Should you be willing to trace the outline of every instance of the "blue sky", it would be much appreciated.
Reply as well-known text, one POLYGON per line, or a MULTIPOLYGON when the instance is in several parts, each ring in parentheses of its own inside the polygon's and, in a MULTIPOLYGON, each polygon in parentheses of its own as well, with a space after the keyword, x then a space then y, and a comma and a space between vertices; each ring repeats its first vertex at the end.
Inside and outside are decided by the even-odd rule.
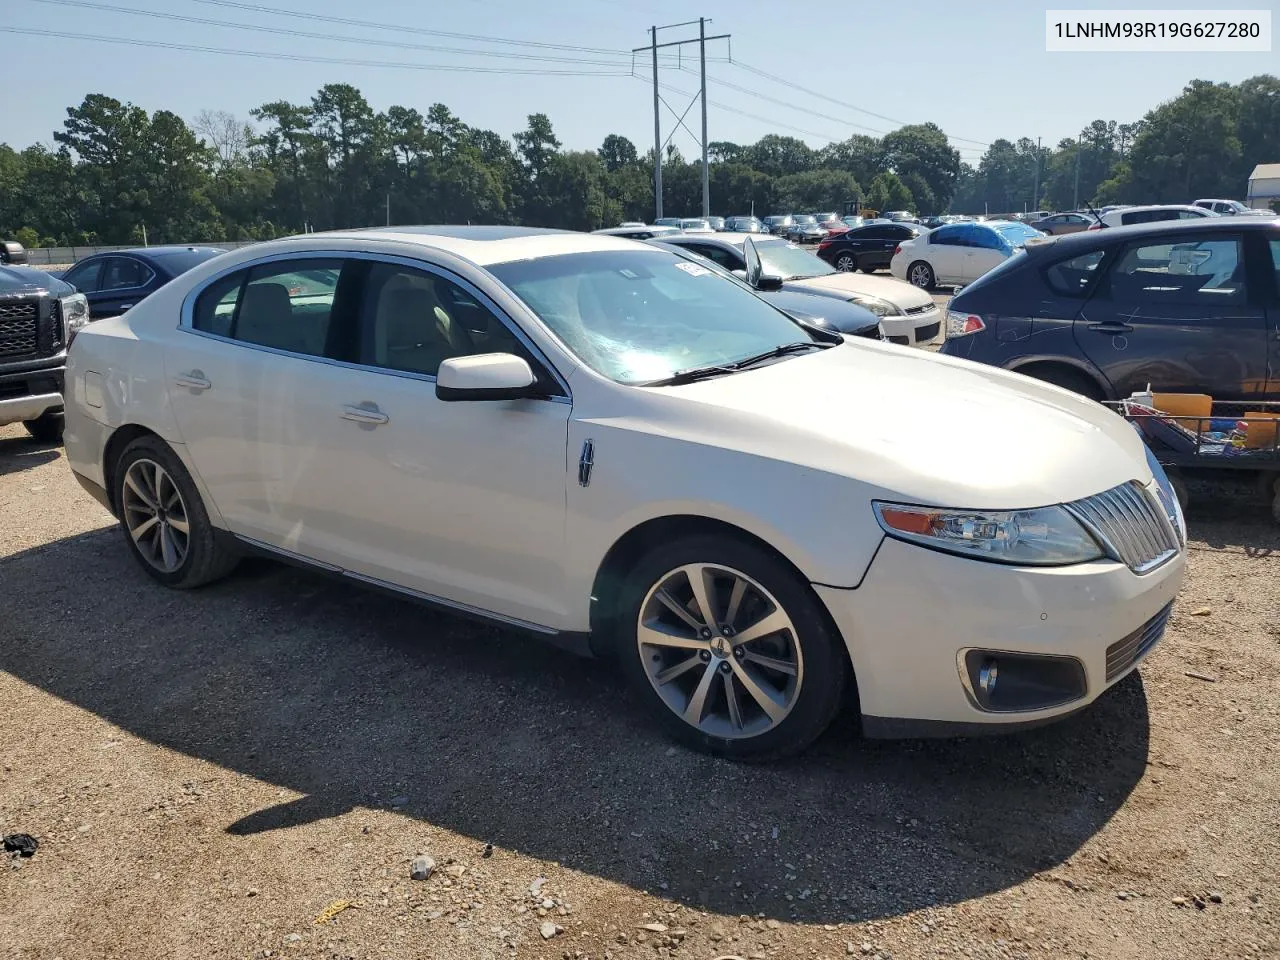
MULTIPOLYGON (((936 121, 971 163, 994 137, 1038 136, 1051 145, 1094 119, 1135 120, 1195 77, 1226 82, 1280 69, 1280 46, 1262 54, 1051 54, 1044 51, 1044 9, 1071 5, 1030 0, 908 0, 835 4, 738 0, 363 0, 73 0, 3 0, 2 27, 364 62, 359 64, 295 61, 0 32, 0 62, 9 94, 0 103, 0 140, 18 146, 50 140, 67 107, 98 91, 149 109, 169 108, 190 120, 201 109, 224 109, 246 117, 250 108, 268 100, 304 102, 325 82, 353 83, 380 110, 397 103, 422 109, 442 101, 467 123, 511 135, 531 112, 546 112, 567 148, 594 148, 611 131, 628 136, 643 150, 653 142, 652 95, 648 82, 629 77, 632 48, 647 43, 647 27, 708 16, 710 33, 731 33, 733 61, 709 64, 710 126, 711 138, 748 143, 771 131, 798 136, 815 146, 859 132, 883 132, 904 122, 936 121), (435 31, 589 48, 592 52, 463 40, 413 31, 435 31), (265 7, 402 26, 391 30, 266 13, 265 7), (290 32, 272 33, 125 13, 101 7, 126 8, 290 32), (823 99, 762 77, 748 68, 774 73, 832 99, 823 99), (482 72, 472 69, 594 72, 592 76, 482 72), (453 72, 386 66, 387 62, 460 66, 453 72), (422 46, 462 48, 512 56, 468 56, 422 46)), ((1280 0, 1227 0, 1152 4, 1131 0, 1108 8, 1271 8, 1275 24, 1280 0)), ((673 59, 662 66, 663 82, 692 93, 696 88, 696 47, 688 47, 682 68, 673 59)), ((696 140, 681 130, 673 140, 688 157, 696 152, 696 140)), ((696 36, 696 27, 662 32, 660 40, 696 36)), ((663 93, 675 110, 684 110, 689 97, 663 93)), ((718 40, 708 56, 724 59, 730 48, 718 40)), ((701 120, 696 105, 684 121, 696 132, 701 120)), ((648 78, 650 62, 638 56, 635 69, 648 78)), ((664 109, 664 136, 675 125, 664 109)))

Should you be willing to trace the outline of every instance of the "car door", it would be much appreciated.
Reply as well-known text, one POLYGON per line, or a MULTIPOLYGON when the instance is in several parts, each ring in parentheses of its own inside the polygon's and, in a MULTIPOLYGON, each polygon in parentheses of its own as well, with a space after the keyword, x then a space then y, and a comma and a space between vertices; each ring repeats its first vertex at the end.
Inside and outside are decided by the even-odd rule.
POLYGON ((73 286, 88 298, 97 291, 101 277, 104 258, 99 257, 87 259, 76 264, 63 275, 62 279, 73 286))
POLYGON ((964 228, 967 244, 964 249, 965 253, 962 280, 967 283, 977 279, 1004 261, 1011 254, 1011 249, 994 229, 973 225, 964 228))
POLYGON ((136 258, 122 255, 105 258, 97 288, 93 293, 87 295, 92 319, 100 319, 120 315, 135 305, 148 294, 155 273, 148 265, 136 258))
POLYGON ((914 249, 918 250, 923 245, 927 251, 928 260, 938 281, 944 283, 962 282, 963 276, 966 247, 963 235, 964 228, 959 226, 942 226, 918 240, 914 249), (920 243, 925 240, 927 245, 920 243))
POLYGON ((477 287, 462 278, 413 260, 361 260, 357 361, 292 372, 284 386, 305 413, 322 480, 308 487, 297 551, 343 569, 357 577, 533 624, 556 627, 565 621, 563 566, 568 468, 565 449, 571 407, 568 390, 514 324, 477 287), (436 398, 435 377, 439 364, 448 357, 497 352, 522 355, 547 389, 543 399, 447 402, 436 398))
POLYGON ((1267 308, 1268 318, 1267 332, 1268 342, 1268 370, 1267 399, 1272 402, 1280 402, 1280 239, 1269 239, 1268 244, 1270 259, 1264 259, 1264 275, 1268 266, 1272 282, 1270 302, 1267 308))
POLYGON ((164 340, 164 360, 170 404, 183 443, 218 512, 231 532, 275 549, 305 553, 318 504, 328 503, 327 486, 333 471, 345 468, 344 451, 332 448, 319 430, 321 413, 330 414, 332 402, 319 411, 296 386, 319 381, 328 361, 352 358, 352 310, 342 307, 338 282, 352 278, 341 259, 308 255, 279 257, 221 274, 199 289, 184 307, 181 325, 164 340))
POLYGON ((1159 234, 1128 242, 1110 258, 1110 266, 1076 319, 1072 330, 1079 348, 1110 382, 1116 395, 1124 398, 1149 386, 1156 391, 1203 393, 1220 400, 1257 399, 1266 389, 1268 351, 1263 285, 1249 274, 1246 235, 1225 230, 1221 233, 1159 234))

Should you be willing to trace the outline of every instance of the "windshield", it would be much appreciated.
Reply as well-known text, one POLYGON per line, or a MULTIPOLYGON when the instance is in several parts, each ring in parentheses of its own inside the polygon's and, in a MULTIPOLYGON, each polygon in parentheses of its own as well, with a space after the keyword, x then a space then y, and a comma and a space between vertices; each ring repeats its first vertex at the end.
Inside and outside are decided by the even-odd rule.
POLYGON ((761 260, 763 274, 780 277, 785 280, 831 275, 838 272, 824 261, 812 253, 790 242, 781 239, 757 241, 755 245, 761 260))
POLYGON ((812 215, 798 215, 794 217, 793 223, 798 224, 811 224, 816 223, 816 218, 812 215))
POLYGON ((1010 222, 995 225, 994 229, 1013 247, 1023 247, 1027 240, 1044 236, 1042 232, 1024 224, 1010 222))
POLYGON ((817 339, 783 313, 756 296, 744 285, 728 280, 707 267, 670 252, 655 249, 571 254, 493 265, 488 270, 528 306, 574 354, 595 371, 620 383, 637 383, 665 378, 681 370, 736 362, 786 344, 817 339))

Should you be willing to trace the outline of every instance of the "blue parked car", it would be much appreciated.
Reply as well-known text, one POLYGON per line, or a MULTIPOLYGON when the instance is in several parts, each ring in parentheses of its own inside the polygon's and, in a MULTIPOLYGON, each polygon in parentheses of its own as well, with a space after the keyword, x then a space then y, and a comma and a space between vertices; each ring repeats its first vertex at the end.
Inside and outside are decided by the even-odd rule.
POLYGON ((96 254, 83 258, 60 277, 88 298, 91 319, 96 320, 119 315, 171 280, 201 263, 224 252, 222 248, 187 246, 157 246, 96 254))

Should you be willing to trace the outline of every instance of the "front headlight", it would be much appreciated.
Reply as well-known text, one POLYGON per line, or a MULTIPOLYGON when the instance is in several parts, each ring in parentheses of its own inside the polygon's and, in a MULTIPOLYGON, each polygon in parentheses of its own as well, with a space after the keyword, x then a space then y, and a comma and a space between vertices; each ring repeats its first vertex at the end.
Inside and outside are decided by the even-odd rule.
POLYGON ((1147 462, 1155 480, 1158 498, 1165 511, 1166 515, 1177 532, 1180 543, 1185 547, 1187 536, 1185 519, 1175 491, 1165 471, 1150 449, 1144 444, 1147 462))
POLYGON ((78 331, 90 321, 89 308, 86 296, 80 293, 76 293, 59 299, 60 309, 64 332, 65 342, 69 346, 78 331))
POLYGON ((1034 566, 1056 566, 1081 563, 1104 558, 1104 551, 1084 527, 1061 506, 1014 511, 976 511, 926 507, 877 501, 872 503, 880 526, 891 537, 939 550, 977 559, 1008 564, 1034 566))
POLYGON ((854 303, 881 317, 902 315, 902 311, 892 303, 877 297, 866 295, 857 295, 850 298, 849 302, 854 303))

